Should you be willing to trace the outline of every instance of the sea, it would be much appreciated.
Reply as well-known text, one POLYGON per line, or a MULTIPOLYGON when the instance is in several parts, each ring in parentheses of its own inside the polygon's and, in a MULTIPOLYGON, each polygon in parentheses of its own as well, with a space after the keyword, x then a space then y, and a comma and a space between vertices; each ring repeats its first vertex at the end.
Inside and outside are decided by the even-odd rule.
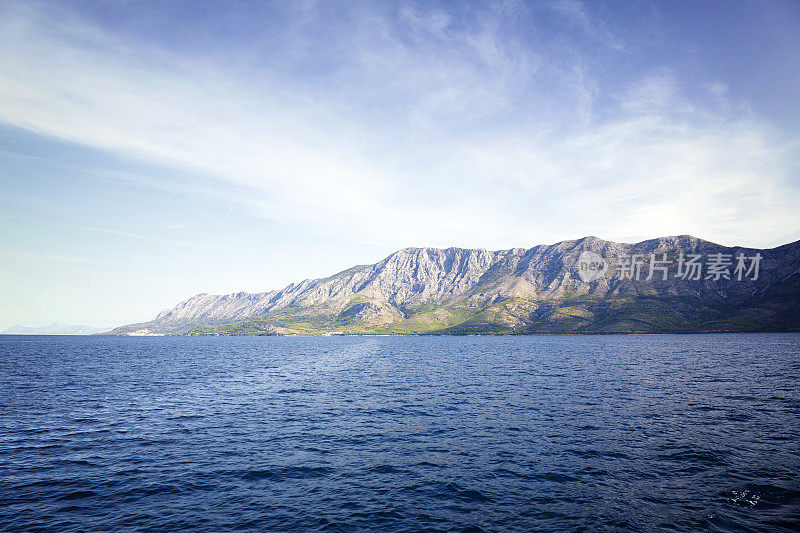
POLYGON ((800 334, 711 334, 707 335, 281 337, 0 336, 0 531, 284 531, 659 531, 800 531, 800 334))

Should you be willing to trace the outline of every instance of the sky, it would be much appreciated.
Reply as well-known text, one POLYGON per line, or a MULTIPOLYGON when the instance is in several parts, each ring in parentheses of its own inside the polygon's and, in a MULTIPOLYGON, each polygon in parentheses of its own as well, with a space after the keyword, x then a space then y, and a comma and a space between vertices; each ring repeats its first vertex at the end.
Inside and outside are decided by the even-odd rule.
POLYGON ((0 2, 0 328, 56 322, 107 327, 145 320, 195 293, 261 292, 376 261, 406 246, 489 248, 529 247, 592 235, 622 243, 662 236, 688 234, 723 244, 768 248, 800 239, 800 3, 789 0, 582 2, 577 0, 472 2, 306 1, 287 2, 91 1, 35 2, 0 2))

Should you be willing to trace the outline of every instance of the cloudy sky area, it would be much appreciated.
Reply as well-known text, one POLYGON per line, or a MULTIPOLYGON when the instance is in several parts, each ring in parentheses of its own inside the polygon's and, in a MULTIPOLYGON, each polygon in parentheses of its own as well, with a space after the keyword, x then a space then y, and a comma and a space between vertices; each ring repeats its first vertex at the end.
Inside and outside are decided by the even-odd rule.
POLYGON ((518 2, 347 2, 0 2, 0 330, 13 324, 37 325, 54 321, 108 326, 145 319, 197 292, 263 291, 377 260, 404 246, 523 247, 592 235, 625 242, 686 233, 725 244, 769 247, 800 239, 800 3, 791 1, 581 2, 574 0, 518 2))

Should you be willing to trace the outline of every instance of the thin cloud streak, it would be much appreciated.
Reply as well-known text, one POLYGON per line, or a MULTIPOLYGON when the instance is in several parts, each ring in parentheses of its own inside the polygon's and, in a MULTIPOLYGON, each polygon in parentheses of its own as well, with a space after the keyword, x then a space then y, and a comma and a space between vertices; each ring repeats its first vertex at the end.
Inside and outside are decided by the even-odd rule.
POLYGON ((17 257, 27 259, 32 259, 38 262, 42 261, 47 262, 51 262, 67 264, 87 264, 96 263, 95 259, 86 257, 58 254, 31 252, 20 250, 3 250, 0 254, 1 254, 7 257, 17 257))
POLYGON ((177 246, 189 248, 204 248, 219 249, 219 246, 204 243, 200 244, 157 237, 150 236, 104 228, 86 227, 81 227, 80 230, 102 233, 136 240, 145 241, 172 246, 177 246))

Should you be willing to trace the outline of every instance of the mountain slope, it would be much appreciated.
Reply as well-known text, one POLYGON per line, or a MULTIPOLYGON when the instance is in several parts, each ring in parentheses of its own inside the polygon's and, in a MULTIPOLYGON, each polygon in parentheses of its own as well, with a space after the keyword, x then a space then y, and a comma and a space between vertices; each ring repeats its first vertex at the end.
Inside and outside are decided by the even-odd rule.
POLYGON ((593 237, 539 246, 496 251, 455 248, 405 248, 372 265, 356 266, 329 277, 292 284, 281 290, 255 294, 241 293, 219 296, 200 294, 156 316, 153 321, 116 328, 115 334, 190 334, 429 333, 456 334, 479 333, 602 333, 627 332, 772 331, 800 330, 798 281, 800 277, 800 241, 768 250, 722 246, 689 236, 658 238, 634 244, 617 243, 593 237), (670 260, 674 272, 680 257, 696 253, 710 261, 715 254, 724 254, 729 261, 728 278, 688 279, 658 271, 649 280, 646 260, 670 260), (596 280, 585 282, 579 277, 577 260, 581 252, 593 252, 607 259, 610 266, 632 255, 642 261, 640 279, 626 279, 612 268, 596 280), (748 258, 761 255, 757 279, 736 280, 735 265, 739 253, 748 258))

